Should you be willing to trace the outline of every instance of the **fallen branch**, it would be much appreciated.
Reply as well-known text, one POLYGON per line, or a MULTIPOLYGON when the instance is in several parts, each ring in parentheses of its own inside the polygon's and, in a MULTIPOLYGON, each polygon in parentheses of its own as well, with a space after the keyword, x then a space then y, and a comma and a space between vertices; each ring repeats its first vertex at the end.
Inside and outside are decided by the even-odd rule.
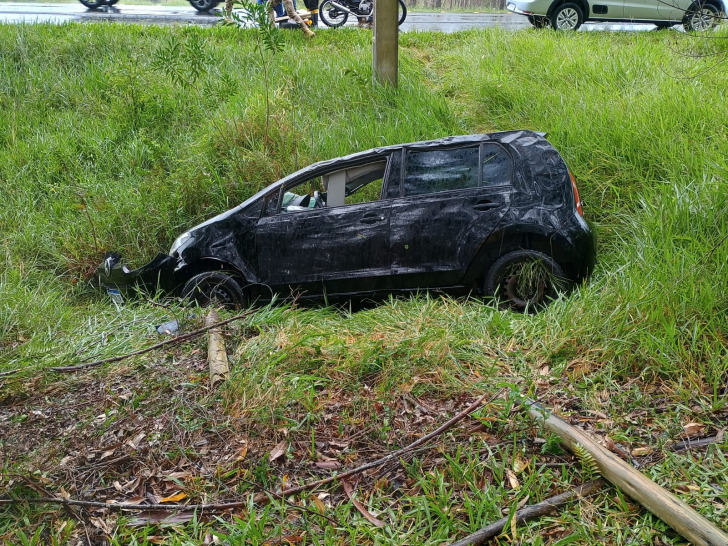
POLYGON ((579 451, 588 453, 602 476, 667 524, 696 546, 709 546, 728 545, 728 535, 673 494, 664 489, 593 440, 582 431, 570 425, 533 400, 527 399, 525 403, 532 418, 543 424, 544 428, 559 437, 568 449, 573 452, 579 451))
POLYGON ((144 349, 118 356, 79 365, 49 368, 50 371, 65 373, 73 372, 102 365, 108 363, 116 362, 136 356, 147 353, 165 346, 180 343, 200 335, 214 328, 220 327, 230 323, 244 318, 254 313, 256 310, 251 310, 236 316, 199 329, 153 345, 144 349))
MULTIPOLYGON (((447 430, 481 406, 486 396, 485 393, 464 410, 446 422, 434 431, 422 437, 405 447, 375 461, 360 466, 356 468, 328 478, 281 491, 277 493, 269 492, 256 494, 254 498, 254 502, 263 502, 269 500, 270 496, 279 499, 329 483, 337 479, 342 479, 389 462, 412 450, 447 430)), ((249 501, 237 501, 225 503, 188 505, 168 504, 146 504, 108 503, 96 501, 85 501, 69 499, 44 497, 42 498, 0 499, 0 505, 27 503, 48 503, 64 505, 103 508, 118 510, 149 511, 189 511, 194 510, 219 511, 247 506, 249 501)), ((495 399, 505 389, 500 389, 489 401, 495 399)))
POLYGON ((670 450, 678 452, 703 447, 710 445, 714 443, 720 443, 724 440, 718 436, 714 436, 693 440, 685 440, 679 443, 670 446, 670 450))
POLYGON ((552 513, 556 508, 572 501, 589 495, 604 487, 604 480, 596 479, 585 483, 573 490, 562 493, 546 499, 539 503, 522 508, 513 515, 509 515, 450 545, 451 546, 460 546, 481 545, 490 539, 500 535, 513 518, 518 525, 528 521, 552 513))
POLYGON ((16 369, 7 371, 4 372, 0 372, 0 377, 3 377, 12 375, 17 373, 22 370, 20 369, 16 369))

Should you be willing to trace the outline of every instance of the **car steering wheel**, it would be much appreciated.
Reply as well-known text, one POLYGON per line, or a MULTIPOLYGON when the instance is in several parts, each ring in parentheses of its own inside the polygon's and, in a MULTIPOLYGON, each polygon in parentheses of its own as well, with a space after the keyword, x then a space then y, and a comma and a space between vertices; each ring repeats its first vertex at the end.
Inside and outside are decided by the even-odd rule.
POLYGON ((320 195, 319 191, 314 191, 314 196, 313 194, 314 202, 314 208, 325 208, 325 206, 323 200, 320 195))

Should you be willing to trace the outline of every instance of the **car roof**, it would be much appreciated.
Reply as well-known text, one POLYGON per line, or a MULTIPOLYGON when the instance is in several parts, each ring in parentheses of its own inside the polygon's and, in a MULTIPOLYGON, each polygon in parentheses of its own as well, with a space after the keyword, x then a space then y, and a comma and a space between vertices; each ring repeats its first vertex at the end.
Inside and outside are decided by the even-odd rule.
POLYGON ((519 140, 522 146, 538 142, 545 143, 545 134, 526 130, 489 133, 453 136, 444 137, 439 139, 420 141, 374 148, 335 158, 314 163, 287 176, 259 191, 239 205, 196 226, 192 230, 197 229, 226 218, 230 215, 245 208, 263 196, 272 192, 287 184, 293 180, 333 166, 340 165, 344 168, 348 164, 370 157, 374 159, 398 149, 406 148, 423 149, 456 146, 479 143, 485 141, 495 141, 507 144, 519 140))

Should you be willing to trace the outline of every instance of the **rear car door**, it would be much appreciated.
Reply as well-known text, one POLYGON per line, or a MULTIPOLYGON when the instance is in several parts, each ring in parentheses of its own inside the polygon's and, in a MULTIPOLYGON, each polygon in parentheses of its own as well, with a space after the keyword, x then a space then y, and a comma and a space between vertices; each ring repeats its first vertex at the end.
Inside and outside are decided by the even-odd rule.
MULTIPOLYGON (((274 287, 293 286, 310 295, 371 291, 388 287, 390 270, 389 237, 390 202, 380 200, 381 184, 387 161, 373 162, 382 166, 382 173, 376 181, 378 190, 361 202, 345 201, 343 186, 337 188, 338 197, 334 196, 334 187, 330 192, 333 206, 326 206, 326 181, 329 177, 344 181, 348 169, 325 173, 272 198, 276 200, 290 199, 291 192, 304 197, 304 206, 296 205, 280 207, 276 203, 268 207, 269 214, 258 221, 256 243, 260 276, 264 283, 274 287), (305 196, 314 197, 313 192, 317 192, 318 206, 311 206, 311 199, 305 200, 305 196)), ((363 167, 357 164, 354 169, 363 167)))
POLYGON ((453 286, 460 281, 484 241, 497 225, 509 207, 513 164, 510 153, 502 146, 492 141, 481 144, 454 148, 422 149, 411 148, 404 151, 400 196, 392 203, 390 239, 392 262, 393 288, 406 289, 453 286))
POLYGON ((670 10, 663 2, 672 0, 624 0, 624 11, 623 16, 625 19, 638 20, 660 20, 664 19, 666 14, 668 14, 670 10))

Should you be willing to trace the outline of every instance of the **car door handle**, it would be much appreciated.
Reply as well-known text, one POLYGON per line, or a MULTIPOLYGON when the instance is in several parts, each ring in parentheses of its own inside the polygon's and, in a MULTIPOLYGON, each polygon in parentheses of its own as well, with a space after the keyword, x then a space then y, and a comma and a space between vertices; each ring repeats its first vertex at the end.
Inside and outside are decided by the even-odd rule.
POLYGON ((368 224, 372 224, 384 221, 385 218, 376 213, 369 213, 365 215, 361 218, 361 223, 368 224))
POLYGON ((488 201, 483 201, 476 203, 473 207, 474 210, 481 211, 485 211, 491 209, 496 208, 500 206, 500 205, 501 204, 488 201))

